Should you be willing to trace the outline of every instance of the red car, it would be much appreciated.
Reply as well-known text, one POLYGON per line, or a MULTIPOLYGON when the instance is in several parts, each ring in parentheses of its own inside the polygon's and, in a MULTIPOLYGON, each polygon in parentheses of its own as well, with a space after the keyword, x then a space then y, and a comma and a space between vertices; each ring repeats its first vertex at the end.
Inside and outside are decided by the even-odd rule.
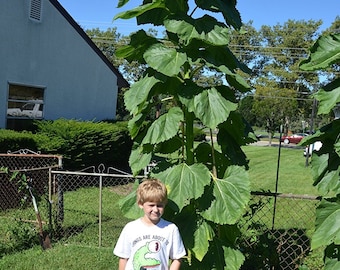
POLYGON ((305 137, 309 135, 308 134, 302 133, 298 133, 288 136, 282 136, 281 141, 282 142, 284 142, 286 144, 292 143, 297 144, 305 137))

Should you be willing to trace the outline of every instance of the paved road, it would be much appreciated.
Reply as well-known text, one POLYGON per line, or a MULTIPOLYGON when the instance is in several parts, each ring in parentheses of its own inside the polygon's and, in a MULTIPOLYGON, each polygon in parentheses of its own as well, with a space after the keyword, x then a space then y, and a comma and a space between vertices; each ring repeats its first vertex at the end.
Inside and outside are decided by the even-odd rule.
MULTIPOLYGON (((267 141, 263 141, 265 140, 261 141, 261 140, 259 141, 258 141, 252 144, 253 145, 262 146, 274 146, 278 147, 279 146, 279 142, 277 141, 272 141, 271 145, 269 145, 269 142, 267 141)), ((305 147, 301 146, 297 146, 296 144, 287 144, 281 143, 281 147, 290 148, 299 148, 303 149, 305 147)))

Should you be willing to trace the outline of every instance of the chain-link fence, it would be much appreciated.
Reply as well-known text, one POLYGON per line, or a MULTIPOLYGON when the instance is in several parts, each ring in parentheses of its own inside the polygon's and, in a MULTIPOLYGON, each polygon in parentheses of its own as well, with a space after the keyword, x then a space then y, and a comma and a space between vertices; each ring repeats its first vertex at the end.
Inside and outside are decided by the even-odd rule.
MULTIPOLYGON (((54 156, 42 155, 25 150, 18 153, 0 154, 0 167, 6 167, 13 171, 17 171, 23 174, 28 174, 33 181, 33 186, 36 194, 40 196, 40 206, 42 206, 44 229, 48 231, 54 243, 72 244, 76 245, 112 247, 127 220, 116 205, 121 198, 128 196, 131 192, 134 184, 139 179, 114 168, 106 168, 102 165, 97 168, 92 167, 79 172, 56 170, 61 167, 61 156, 54 156), (44 196, 48 200, 41 200, 44 196)), ((240 224, 242 235, 238 244, 247 258, 241 269, 297 269, 310 250, 310 237, 314 230, 315 210, 319 202, 319 198, 307 196, 253 192, 249 207, 240 224)), ((14 180, 10 180, 10 174, 1 173, 0 202, 2 211, 18 207, 25 192, 18 192, 20 184, 19 174, 14 180)), ((35 216, 26 216, 25 221, 32 221, 35 216)), ((0 235, 5 235, 1 231, 0 235)))
POLYGON ((241 223, 242 238, 239 243, 246 257, 246 261, 241 269, 298 269, 310 251, 310 239, 314 230, 315 214, 316 207, 319 204, 320 198, 314 196, 287 194, 281 194, 257 192, 253 192, 249 208, 241 223))
POLYGON ((79 172, 59 171, 52 171, 53 178, 51 203, 52 207, 54 232, 54 238, 65 243, 71 243, 89 246, 95 245, 109 247, 113 246, 113 241, 117 238, 122 228, 127 221, 119 211, 117 205, 118 200, 132 192, 133 184, 138 178, 144 177, 135 177, 112 167, 106 168, 102 165, 97 168, 92 167, 79 172), (98 235, 97 239, 90 237, 84 237, 84 235, 98 235))
POLYGON ((4 154, 0 154, 0 167, 7 170, 7 173, 2 172, 0 175, 0 209, 5 210, 19 207, 26 195, 27 195, 26 186, 26 180, 22 177, 29 177, 31 180, 31 184, 37 195, 45 194, 49 188, 49 184, 51 181, 51 170, 62 166, 62 157, 57 155, 46 155, 34 152, 27 149, 22 149, 17 151, 4 154))

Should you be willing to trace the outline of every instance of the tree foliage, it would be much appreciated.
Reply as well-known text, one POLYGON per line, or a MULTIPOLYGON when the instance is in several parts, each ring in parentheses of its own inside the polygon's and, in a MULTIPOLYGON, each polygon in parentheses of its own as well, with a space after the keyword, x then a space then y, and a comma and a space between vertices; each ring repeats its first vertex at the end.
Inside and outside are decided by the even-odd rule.
MULTIPOLYGON (((325 196, 317 210, 316 217, 316 229, 311 242, 312 250, 321 246, 326 246, 324 259, 325 263, 325 269, 338 269, 340 265, 339 255, 340 243, 340 144, 340 118, 335 118, 332 122, 321 128, 313 135, 301 141, 304 145, 312 143, 316 141, 322 141, 322 148, 312 156, 312 166, 314 182, 321 194, 325 196)), ((300 68, 304 70, 311 70, 326 69, 333 65, 339 66, 340 62, 340 34, 328 34, 320 37, 311 48, 309 57, 300 63, 300 68)), ((340 82, 339 78, 333 78, 335 79, 323 87, 314 96, 320 103, 318 110, 318 114, 327 114, 333 109, 339 109, 340 99, 340 82)))
POLYGON ((317 73, 299 71, 298 66, 301 58, 307 55, 306 48, 310 47, 314 41, 317 34, 317 29, 321 25, 321 21, 299 21, 289 20, 282 25, 278 24, 273 26, 263 26, 260 30, 260 38, 263 45, 260 55, 262 59, 262 66, 258 72, 259 75, 254 83, 256 90, 254 105, 254 111, 256 115, 266 121, 268 132, 274 132, 280 124, 284 124, 284 133, 288 133, 291 128, 291 123, 295 121, 301 122, 303 120, 309 119, 312 111, 312 100, 308 101, 307 94, 314 90, 319 81, 319 78, 317 73), (258 94, 258 88, 262 92, 266 92, 266 95, 258 94), (264 103, 268 105, 264 108, 260 105, 264 103), (264 102, 264 96, 269 98, 264 102), (281 112, 278 115, 277 111, 281 112))
MULTIPOLYGON (((247 160, 240 146, 253 141, 255 138, 237 110, 237 94, 249 92, 251 88, 239 72, 249 72, 248 68, 240 62, 228 47, 232 30, 240 30, 242 25, 240 15, 236 7, 236 1, 208 1, 196 0, 194 11, 198 8, 206 12, 202 17, 195 18, 187 0, 171 1, 157 0, 151 1, 145 0, 142 5, 116 15, 115 19, 121 18, 128 19, 136 17, 138 24, 163 25, 167 36, 163 39, 156 38, 141 30, 132 35, 129 44, 118 49, 116 54, 130 62, 137 61, 147 67, 142 77, 125 93, 125 104, 132 117, 129 123, 129 128, 134 144, 130 158, 130 165, 135 175, 152 161, 157 163, 151 174, 165 182, 169 191, 170 203, 166 214, 168 218, 176 222, 180 228, 189 257, 184 266, 191 269, 238 269, 243 262, 244 257, 235 245, 235 237, 237 229, 234 225, 241 216, 250 198, 249 181, 247 173, 247 160), (211 136, 213 131, 217 131, 216 140, 194 144, 194 127, 197 122, 203 125, 211 136), (197 76, 210 71, 223 74, 223 80, 210 80, 200 83, 197 76), (158 107, 167 108, 154 122, 145 121, 158 107), (225 21, 220 23, 210 13, 220 13, 225 21), (218 150, 214 145, 219 144, 218 150)), ((131 217, 136 217, 134 193, 121 202, 121 207, 131 217)), ((129 0, 120 0, 117 7, 123 6, 129 0)))

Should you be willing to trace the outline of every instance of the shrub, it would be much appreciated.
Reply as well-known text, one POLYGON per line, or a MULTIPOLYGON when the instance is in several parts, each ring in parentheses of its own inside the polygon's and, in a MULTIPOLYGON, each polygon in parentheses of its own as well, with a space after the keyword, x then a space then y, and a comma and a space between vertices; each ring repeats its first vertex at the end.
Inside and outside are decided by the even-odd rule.
POLYGON ((60 119, 55 121, 41 121, 37 123, 38 129, 36 139, 40 151, 46 153, 61 154, 63 157, 63 162, 65 169, 78 169, 90 166, 97 166, 102 163, 106 166, 118 167, 125 170, 128 166, 128 160, 132 144, 129 136, 126 122, 109 123, 103 122, 96 123, 88 121, 84 122, 73 120, 60 119))
POLYGON ((101 122, 96 123, 89 121, 85 122, 73 120, 60 119, 55 121, 36 121, 37 130, 35 134, 26 131, 20 132, 9 130, 0 130, 0 152, 5 153, 8 151, 15 151, 21 149, 29 149, 33 151, 39 151, 46 154, 58 154, 63 156, 64 169, 73 170, 77 170, 92 166, 97 166, 102 163, 107 167, 111 166, 119 169, 128 170, 128 161, 132 144, 128 131, 127 122, 115 122, 117 123, 101 122))
POLYGON ((35 245, 39 243, 38 239, 39 241, 37 230, 30 224, 26 223, 22 221, 14 221, 9 225, 7 226, 6 231, 7 232, 5 238, 1 240, 0 245, 0 259, 4 255, 20 251, 31 248, 35 245))
POLYGON ((28 149, 33 150, 33 151, 37 149, 36 141, 35 141, 33 136, 32 133, 28 132, 19 132, 11 130, 1 129, 0 130, 0 153, 5 153, 9 151, 15 151, 21 149, 28 149))

